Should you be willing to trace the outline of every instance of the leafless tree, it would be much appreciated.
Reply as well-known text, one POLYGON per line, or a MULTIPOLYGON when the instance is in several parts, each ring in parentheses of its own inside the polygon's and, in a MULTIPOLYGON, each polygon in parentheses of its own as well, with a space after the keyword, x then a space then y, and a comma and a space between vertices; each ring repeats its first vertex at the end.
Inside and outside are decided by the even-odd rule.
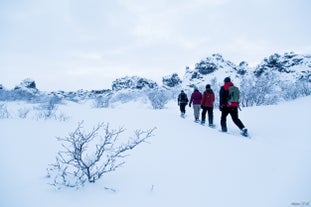
POLYGON ((75 131, 71 133, 66 137, 57 139, 62 142, 62 146, 63 150, 58 152, 55 163, 50 165, 48 169, 48 177, 52 180, 51 184, 58 188, 63 186, 70 187, 75 187, 79 188, 88 182, 90 183, 94 183, 102 177, 106 173, 114 171, 125 163, 123 158, 126 156, 126 152, 133 149, 141 143, 145 142, 149 137, 153 136, 153 133, 156 128, 150 129, 146 131, 138 130, 135 131, 135 137, 128 139, 125 143, 121 141, 120 134, 126 130, 124 128, 114 129, 110 129, 109 124, 100 123, 89 132, 85 133, 82 129, 83 122, 80 122, 75 131))

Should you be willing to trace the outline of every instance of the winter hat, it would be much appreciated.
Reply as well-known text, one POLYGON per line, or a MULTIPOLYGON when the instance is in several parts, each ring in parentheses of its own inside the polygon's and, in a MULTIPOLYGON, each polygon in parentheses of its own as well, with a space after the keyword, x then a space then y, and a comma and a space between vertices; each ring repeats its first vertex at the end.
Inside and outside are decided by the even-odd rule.
POLYGON ((230 77, 226 77, 224 80, 224 82, 231 82, 231 81, 230 77))
POLYGON ((196 86, 194 86, 194 90, 198 90, 198 87, 196 86))
POLYGON ((210 83, 209 85, 208 83, 206 86, 206 89, 210 89, 211 87, 210 83))

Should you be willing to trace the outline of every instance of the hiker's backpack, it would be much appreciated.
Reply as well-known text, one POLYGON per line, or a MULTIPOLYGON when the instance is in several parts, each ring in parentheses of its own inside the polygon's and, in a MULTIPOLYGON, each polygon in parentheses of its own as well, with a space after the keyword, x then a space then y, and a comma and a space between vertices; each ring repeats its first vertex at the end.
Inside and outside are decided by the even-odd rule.
POLYGON ((179 101, 182 103, 188 103, 188 99, 186 94, 185 93, 181 93, 179 97, 179 101))
POLYGON ((229 86, 228 90, 229 89, 228 103, 230 104, 234 102, 239 102, 240 94, 239 88, 235 86, 229 86))

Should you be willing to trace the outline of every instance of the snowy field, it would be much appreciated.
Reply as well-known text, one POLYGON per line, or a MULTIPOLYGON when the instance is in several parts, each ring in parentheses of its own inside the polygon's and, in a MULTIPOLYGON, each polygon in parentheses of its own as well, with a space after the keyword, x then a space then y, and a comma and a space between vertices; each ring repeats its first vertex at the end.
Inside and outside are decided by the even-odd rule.
MULTIPOLYGON (((164 110, 152 110, 140 102, 116 106, 112 109, 103 109, 93 108, 89 102, 82 105, 71 103, 59 107, 59 111, 70 117, 67 121, 24 119, 18 118, 0 119, 0 207, 83 207, 87 206, 94 207, 108 206, 113 207, 173 207, 274 207, 311 206, 311 138, 310 134, 311 112, 311 96, 278 105, 246 108, 239 112, 241 119, 249 130, 251 139, 241 137, 238 129, 228 116, 228 133, 219 133, 219 123, 220 113, 218 109, 214 110, 216 129, 194 123, 192 108, 187 107, 187 115, 185 119, 180 118, 177 103, 169 103, 164 110), (54 162, 57 152, 61 149, 56 137, 65 137, 77 127, 77 123, 83 119, 85 129, 91 128, 99 122, 108 122, 112 128, 123 127, 127 129, 121 136, 129 136, 137 129, 145 130, 157 127, 150 139, 129 152, 124 166, 116 171, 105 175, 96 184, 89 184, 79 189, 65 189, 58 190, 46 183, 50 182, 46 177, 48 165, 54 162)), ((23 104, 7 104, 10 113, 14 114, 17 108, 24 108, 23 104)))

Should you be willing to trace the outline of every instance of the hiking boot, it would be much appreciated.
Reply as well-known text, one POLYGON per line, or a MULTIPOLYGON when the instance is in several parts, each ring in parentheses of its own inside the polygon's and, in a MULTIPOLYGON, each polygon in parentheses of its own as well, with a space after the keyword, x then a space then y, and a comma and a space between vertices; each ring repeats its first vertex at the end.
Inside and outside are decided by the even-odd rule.
POLYGON ((209 124, 209 127, 214 128, 216 127, 215 124, 209 124))
POLYGON ((227 132, 227 127, 221 127, 221 131, 223 132, 227 132))
POLYGON ((245 128, 244 127, 241 131, 241 134, 246 137, 248 136, 248 130, 245 128))

